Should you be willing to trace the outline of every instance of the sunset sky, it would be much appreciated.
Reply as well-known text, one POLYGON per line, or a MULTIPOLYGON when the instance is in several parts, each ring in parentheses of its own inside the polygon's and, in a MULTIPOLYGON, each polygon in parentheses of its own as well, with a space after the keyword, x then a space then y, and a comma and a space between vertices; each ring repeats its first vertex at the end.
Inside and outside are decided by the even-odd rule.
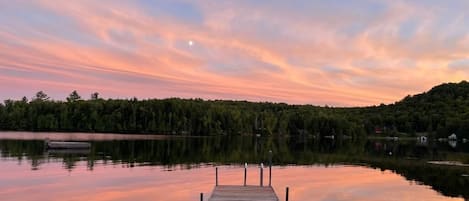
POLYGON ((445 82, 457 82, 469 79, 469 0, 443 1, 439 0, 391 1, 367 0, 360 1, 316 0, 288 1, 275 0, 263 1, 239 0, 235 1, 121 0, 78 0, 72 1, 40 0, 20 0, 16 1, 0 0, 0 100, 11 98, 18 99, 24 96, 30 98, 41 89, 54 99, 63 100, 75 89, 87 100, 91 93, 97 91, 105 98, 165 98, 170 97, 285 102, 295 104, 304 104, 346 106, 360 106, 395 102, 407 95, 423 92, 438 84, 445 82))

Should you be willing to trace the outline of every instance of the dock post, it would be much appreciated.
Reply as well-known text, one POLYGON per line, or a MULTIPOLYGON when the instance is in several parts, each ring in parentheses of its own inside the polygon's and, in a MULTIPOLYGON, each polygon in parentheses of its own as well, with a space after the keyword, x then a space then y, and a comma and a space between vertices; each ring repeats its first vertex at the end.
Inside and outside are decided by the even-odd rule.
POLYGON ((247 181, 247 163, 245 163, 244 170, 244 185, 245 187, 247 183, 246 179, 247 181))
POLYGON ((285 201, 288 201, 289 199, 289 187, 286 187, 286 197, 285 201))
POLYGON ((203 193, 200 193, 200 201, 203 201, 203 193))
POLYGON ((262 188, 263 184, 263 163, 261 163, 260 166, 260 185, 262 188))
POLYGON ((272 150, 269 150, 269 186, 271 186, 272 170, 272 150))
POLYGON ((216 169, 216 186, 218 186, 218 167, 216 167, 215 171, 216 169))

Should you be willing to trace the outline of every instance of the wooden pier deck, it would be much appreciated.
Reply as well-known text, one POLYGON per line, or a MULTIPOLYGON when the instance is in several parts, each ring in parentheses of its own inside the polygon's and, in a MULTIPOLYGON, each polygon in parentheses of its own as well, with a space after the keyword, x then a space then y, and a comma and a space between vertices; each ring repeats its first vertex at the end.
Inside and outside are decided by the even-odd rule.
MULTIPOLYGON (((259 185, 247 185, 247 170, 248 166, 245 162, 244 169, 244 178, 243 185, 219 185, 218 172, 218 167, 215 167, 215 186, 210 197, 207 201, 279 201, 279 199, 272 187, 272 151, 269 151, 269 176, 268 185, 264 186, 263 177, 263 172, 264 167, 263 163, 260 163, 259 168, 259 185)), ((286 187, 285 196, 286 194, 285 201, 289 201, 289 187, 286 187)), ((200 201, 204 201, 203 193, 200 193, 200 201)))
POLYGON ((240 186, 223 185, 219 186, 215 186, 209 201, 279 201, 279 200, 274 190, 271 186, 240 186))

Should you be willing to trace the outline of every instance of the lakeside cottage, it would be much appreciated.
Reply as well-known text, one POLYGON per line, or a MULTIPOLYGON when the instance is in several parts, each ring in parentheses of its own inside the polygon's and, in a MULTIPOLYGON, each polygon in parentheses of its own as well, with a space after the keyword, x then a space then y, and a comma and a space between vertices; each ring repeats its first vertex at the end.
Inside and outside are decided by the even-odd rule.
POLYGON ((457 140, 457 137, 455 133, 451 134, 449 137, 448 135, 448 140, 457 140))
POLYGON ((425 136, 419 136, 418 139, 420 143, 426 143, 427 141, 427 137, 425 136))

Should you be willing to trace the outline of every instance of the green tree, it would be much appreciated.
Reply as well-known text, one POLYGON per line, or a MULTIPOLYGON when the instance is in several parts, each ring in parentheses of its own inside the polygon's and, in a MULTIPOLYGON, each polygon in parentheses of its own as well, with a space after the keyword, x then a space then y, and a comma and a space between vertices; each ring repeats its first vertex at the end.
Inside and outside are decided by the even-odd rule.
POLYGON ((97 92, 95 92, 91 94, 91 100, 98 100, 99 98, 99 93, 97 92))
POLYGON ((50 98, 47 94, 42 91, 40 91, 36 93, 35 98, 33 98, 33 100, 40 101, 46 101, 50 99, 50 98))
POLYGON ((68 98, 67 96, 67 101, 69 102, 73 102, 77 101, 81 99, 81 97, 77 92, 75 89, 69 96, 68 98))

